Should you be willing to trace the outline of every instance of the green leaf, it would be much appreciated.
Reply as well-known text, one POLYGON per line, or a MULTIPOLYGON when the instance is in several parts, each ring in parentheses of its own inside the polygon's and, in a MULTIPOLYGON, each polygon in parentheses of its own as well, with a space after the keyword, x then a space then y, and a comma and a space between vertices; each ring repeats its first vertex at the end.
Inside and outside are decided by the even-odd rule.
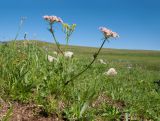
POLYGON ((84 103, 82 109, 81 107, 80 116, 81 118, 83 114, 86 110, 89 105, 89 101, 88 101, 84 103))

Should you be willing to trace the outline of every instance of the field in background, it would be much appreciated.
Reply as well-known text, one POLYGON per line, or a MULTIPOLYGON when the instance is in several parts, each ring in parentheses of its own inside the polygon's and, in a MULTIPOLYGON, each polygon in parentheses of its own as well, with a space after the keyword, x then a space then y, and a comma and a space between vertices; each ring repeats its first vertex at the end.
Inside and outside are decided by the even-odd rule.
MULTIPOLYGON (((132 64, 141 66, 145 69, 150 70, 156 70, 160 71, 160 51, 144 50, 133 50, 117 49, 113 49, 103 48, 98 58, 105 59, 103 60, 115 62, 123 64, 132 64)), ((74 46, 69 46, 67 49, 74 52, 76 57, 93 57, 93 55, 97 50, 99 48, 92 47, 74 46)), ((42 42, 37 44, 42 47, 46 47, 49 51, 55 50, 55 45, 50 43, 42 42)), ((65 49, 66 48, 62 46, 62 48, 63 48, 65 49)), ((107 43, 106 44, 107 46, 107 43)))
POLYGON ((63 50, 72 51, 74 52, 74 58, 70 60, 68 59, 60 58, 60 62, 56 63, 55 62, 51 63, 47 61, 47 55, 51 55, 55 57, 59 58, 53 53, 56 49, 55 45, 47 42, 31 41, 18 41, 13 44, 13 42, 9 43, 0 43, 0 65, 1 69, 0 84, 0 102, 2 102, 0 108, 2 108, 2 113, 0 110, 0 118, 7 119, 11 118, 13 120, 18 115, 24 115, 19 112, 14 111, 18 108, 21 110, 28 111, 27 104, 30 110, 35 110, 32 119, 27 117, 28 120, 33 120, 35 116, 43 118, 53 118, 57 117, 61 120, 75 120, 118 121, 126 121, 130 119, 140 121, 160 121, 160 86, 154 82, 160 80, 160 51, 131 50, 111 49, 102 49, 99 56, 97 60, 88 71, 68 85, 67 87, 64 87, 63 83, 84 68, 92 59, 94 54, 98 48, 74 46, 62 46, 63 50), (118 74, 112 78, 103 74, 110 68, 115 68, 118 74), (103 59, 107 64, 101 64, 98 59, 103 59), (10 108, 5 110, 5 104, 10 108), (7 105, 10 102, 11 107, 7 105))

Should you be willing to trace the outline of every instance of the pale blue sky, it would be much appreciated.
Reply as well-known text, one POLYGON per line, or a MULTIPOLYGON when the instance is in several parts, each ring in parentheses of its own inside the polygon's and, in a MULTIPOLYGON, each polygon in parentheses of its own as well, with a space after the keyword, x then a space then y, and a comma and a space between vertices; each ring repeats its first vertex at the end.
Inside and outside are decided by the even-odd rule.
MULTIPOLYGON (((18 39, 22 39, 25 32, 29 33, 28 34, 28 38, 35 39, 52 42, 52 38, 47 30, 47 24, 42 18, 43 15, 55 15, 60 17, 66 22, 70 24, 74 23, 77 24, 77 28, 70 41, 70 44, 74 45, 93 46, 98 47, 101 43, 102 34, 98 30, 99 26, 105 26, 120 34, 120 38, 115 40, 114 40, 108 44, 106 43, 105 47, 113 48, 132 49, 160 50, 160 0, 0 0, 0 40, 6 40, 13 39, 15 36, 21 16, 25 16, 27 18, 20 33, 20 35, 18 39)), ((60 43, 65 43, 64 35, 61 31, 61 26, 55 24, 56 34, 59 39, 60 43)))

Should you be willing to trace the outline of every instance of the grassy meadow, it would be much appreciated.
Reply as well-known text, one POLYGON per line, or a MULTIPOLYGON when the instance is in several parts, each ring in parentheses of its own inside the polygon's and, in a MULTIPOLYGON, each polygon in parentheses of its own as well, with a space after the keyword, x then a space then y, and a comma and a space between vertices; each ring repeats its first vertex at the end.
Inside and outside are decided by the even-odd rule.
POLYGON ((74 58, 66 58, 61 55, 55 55, 54 52, 56 49, 55 45, 50 43, 37 41, 25 41, 12 41, 8 43, 1 43, 0 46, 0 119, 4 121, 9 120, 17 120, 18 110, 23 109, 23 106, 33 105, 23 111, 23 114, 28 115, 27 111, 30 110, 32 115, 25 118, 24 115, 24 120, 33 120, 43 118, 43 120, 76 121, 160 121, 160 85, 154 82, 160 80, 160 51, 138 50, 132 50, 110 49, 103 48, 97 59, 87 71, 66 85, 64 83, 85 68, 93 58, 93 54, 97 51, 98 48, 74 46, 61 46, 62 50, 74 52, 74 58), (114 76, 109 76, 104 74, 110 68, 115 68, 118 74, 114 76), (57 61, 49 62, 47 57, 49 55, 53 56, 58 59, 57 61), (100 63, 99 59, 103 59, 106 64, 100 63), (16 108, 17 104, 20 108, 16 108))

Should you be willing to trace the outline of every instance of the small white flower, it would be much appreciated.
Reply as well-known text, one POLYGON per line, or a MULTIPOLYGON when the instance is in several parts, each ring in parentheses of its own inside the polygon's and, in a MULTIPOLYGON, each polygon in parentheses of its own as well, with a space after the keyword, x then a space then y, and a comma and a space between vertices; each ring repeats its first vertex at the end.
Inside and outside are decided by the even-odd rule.
POLYGON ((109 76, 113 76, 117 75, 117 71, 113 68, 111 68, 106 72, 104 74, 109 76))
POLYGON ((66 51, 65 53, 64 51, 64 56, 68 58, 72 58, 74 53, 70 51, 66 51))
POLYGON ((57 58, 56 58, 52 56, 48 55, 48 61, 50 62, 57 61, 57 58))
POLYGON ((98 59, 98 61, 102 64, 106 64, 106 61, 105 63, 103 59, 98 59))

